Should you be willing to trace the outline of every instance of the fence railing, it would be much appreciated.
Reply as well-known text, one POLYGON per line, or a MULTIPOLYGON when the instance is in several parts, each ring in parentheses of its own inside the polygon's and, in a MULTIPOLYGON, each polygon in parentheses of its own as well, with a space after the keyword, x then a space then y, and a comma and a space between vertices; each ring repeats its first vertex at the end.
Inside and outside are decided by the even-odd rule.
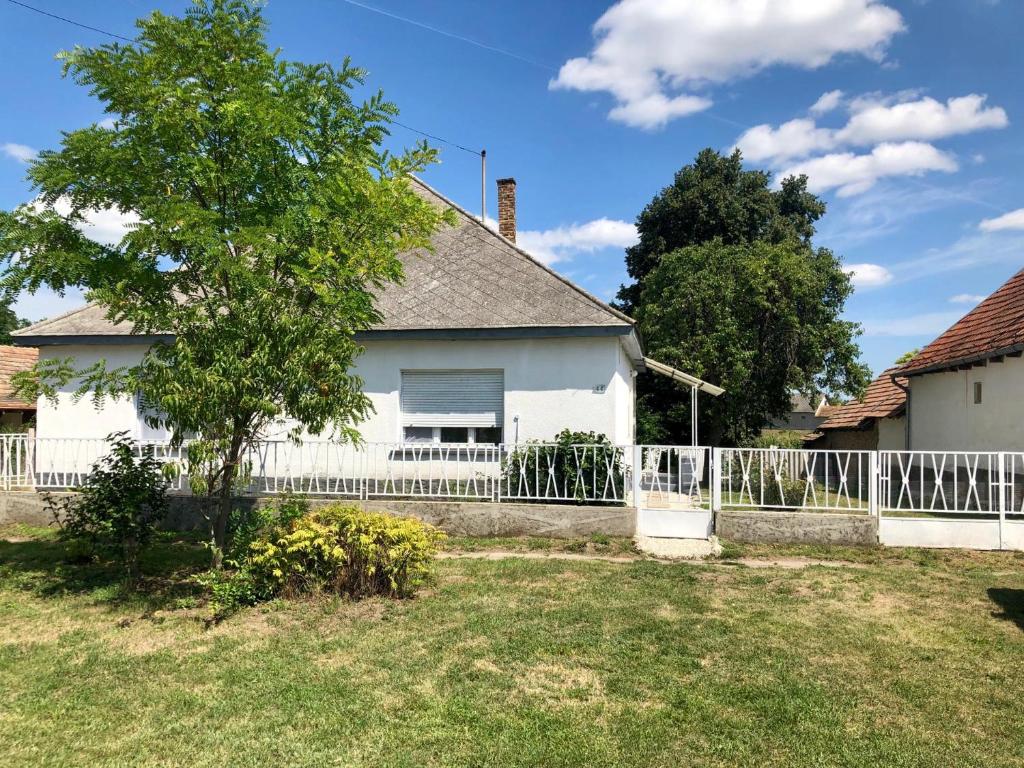
POLYGON ((721 507, 743 509, 758 508, 787 510, 873 512, 874 454, 869 451, 841 451, 782 449, 720 449, 721 507))
MULTIPOLYGON (((354 444, 320 441, 266 441, 255 444, 244 456, 247 484, 242 493, 330 495, 362 499, 389 498, 554 502, 589 504, 630 504, 644 508, 694 510, 749 509, 844 512, 885 517, 1024 519, 1024 452, 888 451, 843 451, 698 447, 658 445, 466 444, 354 444)), ((27 435, 0 435, 0 485, 4 489, 70 489, 81 485, 96 461, 110 449, 102 439, 43 438, 27 435)), ((189 448, 158 441, 138 441, 136 452, 148 452, 179 470, 170 474, 172 491, 189 493, 187 458, 189 448)))

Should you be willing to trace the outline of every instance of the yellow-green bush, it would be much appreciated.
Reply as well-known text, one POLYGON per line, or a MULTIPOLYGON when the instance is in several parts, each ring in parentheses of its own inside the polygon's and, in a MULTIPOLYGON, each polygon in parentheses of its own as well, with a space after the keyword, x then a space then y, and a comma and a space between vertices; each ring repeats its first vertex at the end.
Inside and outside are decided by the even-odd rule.
POLYGON ((253 541, 244 567, 272 593, 287 595, 323 591, 359 598, 371 595, 405 597, 412 594, 428 574, 431 563, 444 534, 431 526, 417 520, 370 512, 340 505, 329 505, 273 527, 265 536, 253 541))

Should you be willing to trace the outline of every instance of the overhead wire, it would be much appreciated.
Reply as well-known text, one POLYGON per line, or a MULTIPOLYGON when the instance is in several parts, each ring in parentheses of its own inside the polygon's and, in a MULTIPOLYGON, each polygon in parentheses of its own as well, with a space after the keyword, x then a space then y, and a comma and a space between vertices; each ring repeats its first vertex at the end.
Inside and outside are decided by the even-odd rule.
MULTIPOLYGON (((11 4, 36 13, 65 23, 119 40, 131 43, 135 41, 131 38, 93 26, 79 22, 73 19, 53 13, 17 0, 6 0, 11 4)), ((472 149, 453 141, 444 138, 436 134, 424 131, 394 119, 389 119, 390 123, 402 128, 468 153, 481 157, 481 151, 472 149)), ((371 10, 379 10, 358 3, 352 3, 371 10)), ((442 34, 448 34, 443 31, 420 25, 442 34)), ((389 16, 394 15, 379 11, 389 16)))

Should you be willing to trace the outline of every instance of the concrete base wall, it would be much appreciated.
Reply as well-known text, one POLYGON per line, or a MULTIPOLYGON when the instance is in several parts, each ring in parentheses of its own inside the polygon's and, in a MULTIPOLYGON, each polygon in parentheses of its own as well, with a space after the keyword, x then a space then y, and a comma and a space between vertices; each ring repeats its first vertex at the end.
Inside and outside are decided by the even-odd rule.
MULTIPOLYGON (((539 536, 570 538, 600 534, 619 537, 632 537, 636 530, 636 513, 632 507, 615 507, 474 502, 356 500, 316 497, 308 500, 311 507, 334 503, 352 504, 369 510, 390 512, 400 516, 414 517, 434 525, 452 535, 471 536, 539 536)), ((50 525, 53 519, 42 494, 24 493, 0 493, 0 524, 50 525)), ((191 530, 205 527, 204 507, 205 499, 188 496, 171 496, 170 511, 165 527, 172 530, 191 530)), ((236 507, 249 508, 276 503, 279 499, 264 497, 240 497, 235 500, 236 507)))
POLYGON ((723 539, 754 543, 791 543, 857 545, 873 545, 879 543, 875 518, 863 515, 829 514, 723 510, 717 514, 716 534, 723 539))

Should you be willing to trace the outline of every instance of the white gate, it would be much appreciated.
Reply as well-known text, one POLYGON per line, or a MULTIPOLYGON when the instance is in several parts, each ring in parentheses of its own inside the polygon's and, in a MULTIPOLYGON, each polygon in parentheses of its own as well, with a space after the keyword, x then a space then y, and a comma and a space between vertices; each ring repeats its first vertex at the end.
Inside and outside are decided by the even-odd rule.
POLYGON ((713 515, 714 473, 711 457, 711 449, 705 447, 659 446, 634 446, 632 461, 632 495, 637 514, 637 534, 643 537, 706 539, 713 533, 713 515))

